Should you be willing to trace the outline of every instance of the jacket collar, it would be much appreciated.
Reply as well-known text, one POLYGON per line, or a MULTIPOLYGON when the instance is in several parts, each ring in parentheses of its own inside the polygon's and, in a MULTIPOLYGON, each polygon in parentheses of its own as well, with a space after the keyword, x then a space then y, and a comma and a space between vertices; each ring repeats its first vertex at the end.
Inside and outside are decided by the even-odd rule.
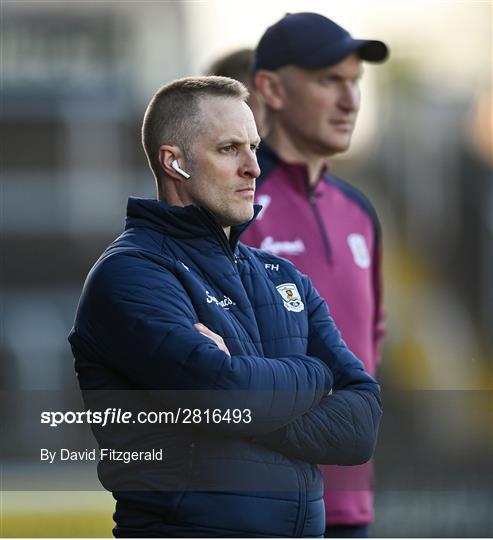
MULTIPOLYGON (((264 140, 262 140, 259 150, 259 156, 262 161, 262 173, 260 179, 261 182, 265 176, 268 175, 273 165, 279 165, 288 172, 290 178, 299 179, 306 185, 308 181, 308 169, 306 163, 302 162, 289 162, 280 157, 272 147, 264 140), (267 165, 265 168, 263 161, 267 161, 267 165), (264 168, 266 169, 264 175, 264 168)), ((326 159, 319 175, 319 179, 330 174, 332 164, 330 160, 326 159)))
MULTIPOLYGON (((178 239, 195 238, 201 238, 216 235, 225 235, 212 212, 203 207, 192 205, 182 207, 169 205, 164 202, 152 199, 129 197, 127 205, 127 215, 124 229, 135 227, 150 227, 164 234, 178 239)), ((232 249, 234 251, 241 235, 255 219, 262 208, 260 205, 254 205, 254 215, 251 220, 241 225, 232 227, 229 242, 232 249)))

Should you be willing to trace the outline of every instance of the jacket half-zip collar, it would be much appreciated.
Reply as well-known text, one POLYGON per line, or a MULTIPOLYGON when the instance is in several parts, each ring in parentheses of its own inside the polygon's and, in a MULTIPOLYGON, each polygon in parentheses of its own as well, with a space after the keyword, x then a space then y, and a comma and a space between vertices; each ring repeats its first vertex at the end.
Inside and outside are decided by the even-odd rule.
POLYGON ((127 206, 126 230, 133 227, 149 227, 175 238, 180 239, 203 238, 207 236, 213 236, 234 264, 237 260, 236 254, 238 241, 241 235, 259 213, 262 207, 254 204, 254 215, 252 219, 244 224, 232 227, 229 240, 212 212, 205 208, 193 205, 183 207, 177 206, 171 206, 164 202, 153 199, 149 199, 130 197, 127 206))
POLYGON ((231 227, 230 236, 229 241, 222 227, 218 223, 213 213, 203 207, 195 207, 202 215, 205 223, 216 236, 230 259, 236 264, 238 259, 237 252, 237 246, 241 235, 255 219, 263 207, 260 205, 254 205, 254 215, 251 220, 241 225, 231 227))
POLYGON ((291 183, 291 187, 302 195, 305 194, 309 202, 317 224, 328 260, 332 263, 332 250, 328 231, 324 225, 316 200, 318 184, 322 181, 324 176, 328 174, 331 168, 331 163, 328 159, 324 164, 319 174, 317 182, 314 186, 310 186, 308 166, 303 162, 289 162, 285 161, 263 140, 261 144, 261 151, 263 156, 267 161, 267 167, 262 166, 263 173, 257 182, 260 186, 264 178, 274 167, 279 166, 285 170, 284 175, 286 182, 291 183))
POLYGON ((308 188, 307 193, 308 198, 319 229, 327 256, 330 262, 332 259, 332 250, 330 241, 328 233, 324 224, 317 204, 316 199, 315 187, 311 187, 313 188, 308 188))

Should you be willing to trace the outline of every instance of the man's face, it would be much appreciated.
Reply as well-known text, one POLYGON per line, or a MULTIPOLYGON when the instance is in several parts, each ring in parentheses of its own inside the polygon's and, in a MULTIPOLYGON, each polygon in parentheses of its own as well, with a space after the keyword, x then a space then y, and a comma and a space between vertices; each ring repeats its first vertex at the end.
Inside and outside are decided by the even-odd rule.
POLYGON ((345 151, 349 146, 360 102, 359 80, 362 74, 361 60, 355 55, 350 55, 336 65, 325 68, 309 70, 293 66, 287 66, 277 71, 284 89, 281 108, 277 111, 280 124, 292 141, 299 149, 326 156, 345 151))
POLYGON ((205 207, 213 213, 222 227, 228 227, 245 223, 253 217, 253 205, 255 189, 255 181, 260 172, 256 157, 256 150, 260 141, 252 112, 244 102, 236 98, 209 97, 201 100, 200 106, 202 115, 200 132, 196 136, 193 146, 193 158, 191 163, 186 163, 186 170, 191 175, 191 179, 182 183, 185 192, 184 197, 186 204, 195 204, 205 207))

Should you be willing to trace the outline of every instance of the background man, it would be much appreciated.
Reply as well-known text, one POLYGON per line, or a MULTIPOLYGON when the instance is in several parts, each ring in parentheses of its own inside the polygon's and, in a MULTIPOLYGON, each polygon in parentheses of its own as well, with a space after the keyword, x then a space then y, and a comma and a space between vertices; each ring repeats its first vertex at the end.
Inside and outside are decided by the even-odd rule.
MULTIPOLYGON (((289 259, 303 272, 309 275, 320 294, 325 298, 348 346, 362 359, 369 373, 374 374, 378 360, 382 330, 381 283, 381 241, 379 224, 374 210, 366 198, 355 188, 332 175, 326 158, 348 149, 360 103, 359 81, 362 75, 362 61, 382 62, 389 54, 386 45, 379 41, 353 39, 348 32, 327 18, 315 13, 291 13, 266 30, 256 49, 253 68, 255 90, 267 106, 266 131, 258 156, 262 172, 257 185, 257 201, 264 209, 242 238, 244 242, 289 259)), ((352 469, 322 466, 325 482, 325 501, 327 516, 327 536, 367 536, 367 525, 373 521, 372 466, 368 464, 352 469)))
POLYGON ((89 408, 96 389, 131 389, 132 409, 185 411, 193 407, 193 422, 138 425, 138 435, 130 424, 108 431, 94 429, 100 445, 128 451, 164 449, 165 459, 122 464, 102 459, 99 465, 99 478, 116 499, 116 536, 320 536, 324 529, 322 482, 316 463, 356 464, 369 460, 374 447, 380 415, 379 388, 358 359, 347 349, 326 308, 310 281, 285 260, 238 243, 239 236, 254 216, 255 179, 260 173, 255 155, 259 140, 252 113, 246 104, 247 90, 237 81, 218 77, 180 79, 160 89, 148 105, 143 124, 143 145, 156 180, 159 200, 129 199, 125 232, 102 254, 86 280, 70 339, 76 360, 75 368, 89 408), (235 411, 242 413, 239 421, 232 420, 235 411))

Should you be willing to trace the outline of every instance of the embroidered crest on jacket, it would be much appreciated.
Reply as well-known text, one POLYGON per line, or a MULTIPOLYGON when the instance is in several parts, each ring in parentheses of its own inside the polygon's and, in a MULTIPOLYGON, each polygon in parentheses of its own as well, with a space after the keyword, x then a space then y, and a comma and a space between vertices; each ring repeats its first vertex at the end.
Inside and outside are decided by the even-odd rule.
POLYGON ((304 310, 304 304, 301 299, 301 296, 298 290, 296 285, 293 283, 285 283, 275 287, 283 299, 284 306, 288 311, 299 312, 304 310))

